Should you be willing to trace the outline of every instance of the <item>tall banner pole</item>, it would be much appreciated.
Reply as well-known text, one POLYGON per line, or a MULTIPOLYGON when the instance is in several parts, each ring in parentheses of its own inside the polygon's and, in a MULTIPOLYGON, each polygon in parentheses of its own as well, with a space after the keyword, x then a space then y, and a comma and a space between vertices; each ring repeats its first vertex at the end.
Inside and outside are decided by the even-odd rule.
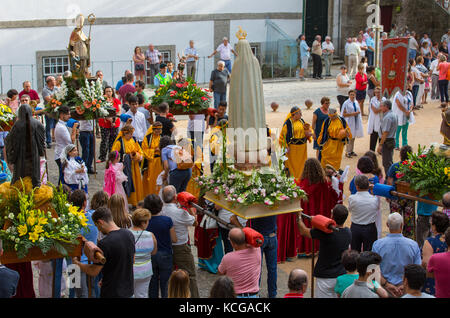
POLYGON ((380 0, 376 0, 376 15, 375 20, 376 18, 375 35, 375 64, 376 68, 380 68, 380 34, 382 30, 381 31, 380 20, 380 0))

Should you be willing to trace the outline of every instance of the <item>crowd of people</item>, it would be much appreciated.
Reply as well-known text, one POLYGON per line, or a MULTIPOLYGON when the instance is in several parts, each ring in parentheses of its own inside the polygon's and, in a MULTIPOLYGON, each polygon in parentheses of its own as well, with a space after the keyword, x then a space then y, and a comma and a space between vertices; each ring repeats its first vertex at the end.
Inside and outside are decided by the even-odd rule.
MULTIPOLYGON (((397 92, 392 101, 382 96, 373 64, 373 32, 367 30, 368 35, 361 34, 355 43, 365 42, 368 49, 358 46, 356 62, 352 54, 348 56, 349 68, 355 71, 356 88, 352 87, 353 74, 348 75, 344 64, 336 80, 339 110, 330 106, 330 97, 322 98, 320 107, 315 110, 311 125, 303 121, 300 107, 292 107, 282 127, 278 142, 287 148, 286 171, 309 196, 300 202, 304 213, 311 216, 319 214, 334 220, 337 229, 330 234, 311 228, 311 222, 296 213, 245 220, 217 205, 208 202, 209 209, 227 225, 205 226, 205 218, 186 202, 186 191, 199 198, 199 188, 192 179, 204 173, 201 162, 181 163, 176 159, 189 157, 198 138, 201 142, 209 130, 219 132, 228 123, 226 91, 231 71, 230 53, 236 54, 226 38, 210 57, 220 51, 221 58, 211 76, 209 87, 214 94, 214 111, 206 115, 190 115, 186 138, 174 139, 177 134, 176 121, 165 102, 151 109, 141 67, 146 60, 151 61, 153 85, 164 85, 171 79, 184 81, 184 64, 180 63, 177 69, 161 61, 161 54, 151 45, 144 55, 138 46, 134 52, 135 72, 128 70, 114 88, 103 81, 104 96, 116 107, 117 117, 99 120, 101 140, 99 157, 94 159, 95 122, 72 120, 68 106, 60 106, 57 121, 35 108, 34 115, 44 115, 47 149, 55 142, 55 160, 59 168, 59 182, 65 186, 70 202, 84 211, 89 221, 88 230, 82 233, 89 247, 80 259, 67 260, 78 265, 83 273, 81 287, 70 290, 71 297, 199 298, 199 292, 194 255, 190 245, 196 244, 199 267, 220 276, 211 288, 210 297, 229 297, 252 298, 262 296, 260 287, 263 257, 267 267, 267 296, 277 297, 277 264, 298 257, 310 257, 318 250, 318 259, 314 269, 316 298, 450 297, 450 255, 447 249, 450 239, 450 192, 442 198, 443 210, 437 212, 437 207, 419 203, 417 221, 415 217, 415 200, 389 199, 390 213, 387 223, 389 234, 382 238, 381 198, 373 194, 372 188, 375 183, 395 184, 398 164, 393 162, 394 149, 398 149, 403 161, 412 150, 407 141, 408 125, 414 123, 414 110, 419 110, 418 94, 414 95, 417 65, 425 63, 426 51, 412 58, 408 92, 397 92), (368 116, 369 150, 357 160, 356 175, 348 185, 351 193, 346 208, 343 195, 346 171, 342 170, 342 157, 359 157, 354 151, 355 139, 364 136, 362 116, 368 116), (89 175, 94 174, 93 161, 105 164, 104 188, 89 197, 89 175), (246 228, 254 229, 263 239, 261 247, 249 244, 246 228), (106 258, 106 263, 93 262, 93 252, 100 250, 106 258), (315 156, 308 156, 307 141, 314 142, 315 156), (382 275, 379 281, 371 280, 376 269, 378 264, 382 275), (349 213, 352 219, 350 228, 345 226, 349 213), (371 98, 364 113, 366 94, 371 98), (195 230, 194 240, 188 234, 193 226, 195 230), (364 50, 367 66, 360 58, 364 50), (80 140, 81 158, 76 144, 80 140), (381 166, 376 153, 382 156, 381 166)), ((0 266, 0 296, 34 297, 30 264, 20 267, 0 266)), ((334 47, 328 36, 323 44, 318 36, 311 51, 315 79, 322 77, 322 56, 329 76, 334 47)), ((9 104, 14 110, 40 104, 39 96, 26 81, 22 92, 8 92, 9 104)), ((295 269, 289 274, 287 298, 302 298, 308 287, 308 276, 303 269, 295 269)), ((429 57, 431 66, 435 59, 441 88, 442 75, 450 68, 445 51, 429 57)), ((49 103, 60 84, 50 75, 42 92, 44 104, 49 103)), ((195 72, 196 51, 192 40, 185 53, 188 72, 195 72)), ((40 295, 47 295, 44 286, 50 286, 48 276, 40 275, 40 295)), ((302 35, 300 49, 309 57, 309 50, 302 35)), ((448 96, 441 104, 444 111, 448 106, 448 96)), ((7 149, 2 149, 3 159, 8 162, 7 149)), ((217 136, 212 134, 210 144, 217 143, 217 136)), ((96 76, 102 80, 102 72, 98 71, 96 76)), ((302 67, 301 78, 306 67, 302 67)))

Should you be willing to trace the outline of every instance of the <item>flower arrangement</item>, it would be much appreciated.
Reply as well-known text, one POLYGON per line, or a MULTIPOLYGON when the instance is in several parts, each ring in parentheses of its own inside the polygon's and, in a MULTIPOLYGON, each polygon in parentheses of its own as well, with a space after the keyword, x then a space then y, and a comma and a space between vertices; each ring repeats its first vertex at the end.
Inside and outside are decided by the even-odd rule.
POLYGON ((81 100, 82 101, 81 105, 75 106, 75 111, 80 115, 85 115, 87 119, 92 119, 98 117, 106 117, 109 113, 107 109, 114 109, 113 105, 107 101, 103 94, 102 83, 100 79, 93 81, 90 84, 86 78, 85 80, 85 85, 81 89, 76 91, 76 93, 81 100))
POLYGON ((183 82, 175 81, 170 81, 165 85, 159 85, 161 86, 155 90, 155 95, 151 97, 151 105, 158 105, 164 102, 168 103, 170 109, 173 109, 185 112, 190 112, 195 113, 207 109, 210 105, 211 95, 209 95, 209 90, 198 87, 194 80, 190 78, 183 82))
POLYGON ((419 196, 432 195, 434 199, 440 199, 447 192, 450 187, 450 159, 443 154, 436 150, 434 144, 427 149, 419 145, 418 153, 408 153, 408 159, 400 163, 396 176, 401 181, 408 182, 411 188, 419 192, 419 196))
POLYGON ((64 79, 60 89, 56 92, 51 100, 46 107, 46 112, 55 116, 58 111, 60 105, 68 105, 73 113, 86 120, 103 117, 107 117, 111 112, 115 112, 115 109, 111 103, 107 101, 103 94, 102 81, 99 79, 89 82, 86 78, 77 80, 69 77, 64 79))
POLYGON ((231 167, 231 164, 227 163, 226 148, 226 134, 224 133, 222 137, 222 162, 216 162, 212 174, 208 176, 203 175, 194 179, 198 184, 200 188, 200 196, 204 195, 206 192, 211 191, 216 195, 223 195, 226 201, 247 206, 254 204, 263 204, 266 206, 273 207, 284 201, 289 201, 293 199, 306 199, 307 195, 301 188, 296 185, 293 177, 288 177, 284 171, 284 162, 286 158, 283 154, 284 149, 278 149, 277 153, 278 161, 277 170, 269 167, 263 167, 258 170, 253 169, 250 175, 231 167))
POLYGON ((259 170, 253 170, 250 176, 245 175, 243 172, 229 167, 222 169, 218 166, 216 166, 212 175, 208 176, 200 176, 195 179, 201 189, 201 194, 211 191, 217 195, 223 195, 226 201, 239 203, 245 206, 259 203, 268 206, 273 206, 283 201, 289 201, 296 198, 302 199, 306 198, 305 192, 296 185, 293 177, 288 177, 282 173, 278 174, 273 170, 269 168, 262 168, 259 170))
POLYGON ((2 104, 0 104, 0 130, 9 130, 12 126, 13 119, 14 119, 16 115, 14 114, 9 106, 2 104))
POLYGON ((15 251, 18 258, 25 258, 31 248, 37 247, 45 254, 52 249, 54 249, 64 256, 68 255, 69 249, 78 243, 77 237, 80 235, 81 229, 87 226, 87 220, 83 212, 77 208, 67 203, 67 197, 62 188, 54 189, 54 195, 51 204, 55 211, 56 215, 49 211, 44 211, 36 207, 35 200, 35 188, 31 192, 27 192, 24 185, 23 190, 16 189, 17 193, 17 198, 10 198, 5 206, 3 215, 0 220, 2 226, 6 223, 11 225, 0 230, 0 237, 3 241, 5 250, 15 251))

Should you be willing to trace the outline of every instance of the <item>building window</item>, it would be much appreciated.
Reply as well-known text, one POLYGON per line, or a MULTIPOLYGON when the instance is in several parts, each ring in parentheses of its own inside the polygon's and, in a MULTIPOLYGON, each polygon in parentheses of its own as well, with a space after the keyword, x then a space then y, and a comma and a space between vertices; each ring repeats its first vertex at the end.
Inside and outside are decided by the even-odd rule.
POLYGON ((161 55, 163 64, 164 63, 168 63, 169 61, 173 62, 171 58, 172 58, 171 55, 171 51, 169 50, 162 50, 160 51, 161 55))
POLYGON ((258 46, 254 45, 252 45, 250 46, 252 51, 255 56, 258 56, 259 52, 258 51, 258 46))
POLYGON ((53 56, 49 57, 42 57, 43 80, 45 84, 45 78, 48 76, 55 76, 55 77, 60 74, 62 75, 65 71, 69 70, 69 65, 68 56, 53 56))

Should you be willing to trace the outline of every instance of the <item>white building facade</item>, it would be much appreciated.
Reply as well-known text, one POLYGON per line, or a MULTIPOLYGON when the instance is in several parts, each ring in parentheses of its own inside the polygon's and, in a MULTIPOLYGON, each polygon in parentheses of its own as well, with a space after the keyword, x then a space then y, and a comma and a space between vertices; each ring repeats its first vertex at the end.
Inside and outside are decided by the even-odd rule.
MULTIPOLYGON (((181 55, 189 44, 189 40, 193 40, 200 57, 197 67, 197 82, 204 83, 209 81, 210 74, 218 60, 218 55, 214 58, 207 58, 222 41, 223 37, 228 37, 233 47, 237 41, 235 34, 240 26, 248 33, 247 38, 260 62, 267 37, 268 23, 277 26, 280 37, 295 40, 303 31, 304 0, 284 0, 280 1, 266 0, 152 0, 135 0, 127 2, 111 0, 83 0, 77 1, 31 0, 11 1, 2 1, 2 9, 0 13, 0 44, 3 49, 0 55, 0 93, 4 93, 11 88, 21 90, 23 80, 30 80, 34 89, 42 90, 45 76, 61 74, 68 69, 67 47, 70 35, 74 27, 74 18, 80 12, 86 17, 91 13, 95 14, 96 20, 91 30, 91 73, 102 70, 106 81, 113 87, 121 77, 126 69, 133 70, 132 57, 135 47, 139 46, 145 49, 152 42, 163 55, 163 60, 178 63, 177 52, 181 55)), ((84 31, 87 36, 90 28, 86 18, 84 31)))

